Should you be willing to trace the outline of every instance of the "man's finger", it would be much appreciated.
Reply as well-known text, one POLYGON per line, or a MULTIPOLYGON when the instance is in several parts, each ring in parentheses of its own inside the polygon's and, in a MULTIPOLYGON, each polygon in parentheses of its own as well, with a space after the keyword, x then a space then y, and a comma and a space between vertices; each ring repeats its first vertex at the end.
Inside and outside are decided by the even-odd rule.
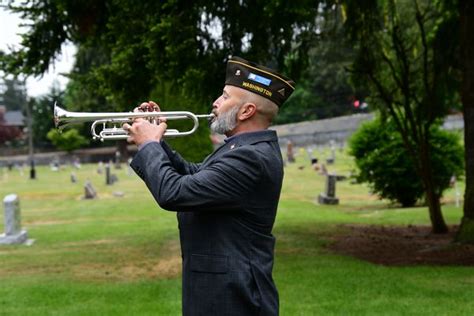
POLYGON ((167 128, 167 126, 166 122, 162 122, 164 123, 160 123, 157 128, 159 129, 159 134, 161 138, 164 134, 167 128))
POLYGON ((142 111, 147 112, 149 111, 150 105, 148 102, 145 102, 141 103, 139 107, 142 111))
POLYGON ((123 129, 128 132, 130 130, 131 126, 129 123, 124 123, 122 126, 123 129))
POLYGON ((133 118, 133 122, 134 124, 137 123, 144 121, 148 121, 146 118, 142 117, 135 117, 137 118, 133 118))
POLYGON ((153 101, 149 101, 149 105, 153 108, 153 111, 161 111, 161 110, 158 104, 153 101))
POLYGON ((142 103, 138 106, 134 108, 133 112, 148 112, 150 107, 151 107, 148 102, 144 102, 142 103))

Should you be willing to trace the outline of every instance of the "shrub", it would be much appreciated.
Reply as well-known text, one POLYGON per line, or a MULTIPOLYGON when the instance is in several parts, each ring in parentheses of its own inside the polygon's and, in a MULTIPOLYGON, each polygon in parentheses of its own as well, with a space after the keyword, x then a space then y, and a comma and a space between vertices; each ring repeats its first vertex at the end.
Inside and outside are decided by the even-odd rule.
POLYGON ((76 149, 80 148, 84 145, 88 144, 88 140, 84 137, 75 129, 68 129, 67 131, 61 132, 55 129, 51 129, 47 134, 47 138, 52 142, 54 146, 61 150, 67 151, 69 153, 76 149))
MULTIPOLYGON (((413 161, 404 146, 401 136, 397 131, 393 122, 377 119, 363 125, 351 138, 349 143, 350 153, 354 158, 358 170, 357 181, 368 183, 374 193, 393 202, 398 202, 404 207, 413 206, 423 195, 424 191, 422 182, 415 170, 413 161)), ((436 192, 441 197, 444 190, 450 186, 450 180, 453 175, 459 177, 463 172, 463 149, 458 135, 442 130, 437 126, 430 130, 431 138, 430 147, 435 187, 436 192)))

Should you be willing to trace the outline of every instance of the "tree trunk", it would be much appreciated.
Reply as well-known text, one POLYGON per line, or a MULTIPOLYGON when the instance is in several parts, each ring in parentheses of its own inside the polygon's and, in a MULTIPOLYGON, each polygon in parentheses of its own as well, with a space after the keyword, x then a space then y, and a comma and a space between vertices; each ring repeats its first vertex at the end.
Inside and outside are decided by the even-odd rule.
POLYGON ((464 126, 465 158, 466 184, 464 199, 464 209, 462 221, 456 239, 457 241, 474 243, 474 40, 473 36, 474 32, 474 2, 471 0, 460 0, 459 4, 460 22, 460 37, 462 73, 461 100, 463 104, 464 126))
MULTIPOLYGON (((434 192, 434 187, 431 182, 426 188, 425 192, 426 200, 429 209, 430 219, 432 227, 432 232, 436 234, 443 234, 448 232, 448 228, 445 222, 441 209, 440 199, 438 195, 434 192)), ((427 185, 425 182, 425 186, 427 185)))
POLYGON ((425 191, 425 196, 427 204, 428 204, 430 219, 432 227, 432 232, 436 234, 442 234, 448 232, 448 228, 446 224, 441 210, 440 197, 435 188, 429 152, 429 145, 427 140, 424 140, 420 147, 420 174, 423 184, 425 191))

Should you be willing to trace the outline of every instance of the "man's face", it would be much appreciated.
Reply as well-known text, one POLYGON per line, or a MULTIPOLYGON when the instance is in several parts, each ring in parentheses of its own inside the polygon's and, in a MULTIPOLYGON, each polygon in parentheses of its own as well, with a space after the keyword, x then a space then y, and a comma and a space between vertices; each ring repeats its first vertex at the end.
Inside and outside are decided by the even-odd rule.
POLYGON ((222 95, 214 101, 213 105, 213 109, 212 113, 216 116, 215 117, 210 126, 212 132, 220 134, 227 134, 232 131, 236 127, 238 122, 237 119, 238 112, 242 104, 243 90, 238 88, 228 85, 224 87, 222 95))

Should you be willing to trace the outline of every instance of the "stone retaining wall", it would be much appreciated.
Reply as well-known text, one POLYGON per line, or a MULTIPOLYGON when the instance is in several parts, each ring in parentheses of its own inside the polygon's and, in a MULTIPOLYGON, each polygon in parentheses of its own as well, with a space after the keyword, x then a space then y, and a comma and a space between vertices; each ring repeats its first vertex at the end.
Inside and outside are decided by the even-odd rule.
MULTIPOLYGON (((333 141, 337 143, 345 143, 348 139, 358 128, 364 122, 369 121, 374 119, 374 114, 356 114, 354 115, 346 116, 327 119, 273 126, 271 129, 276 130, 282 147, 286 145, 290 140, 296 146, 300 146, 323 145, 333 141)), ((464 126, 463 122, 463 118, 461 114, 454 114, 446 117, 443 127, 448 130, 462 130, 464 126)))

